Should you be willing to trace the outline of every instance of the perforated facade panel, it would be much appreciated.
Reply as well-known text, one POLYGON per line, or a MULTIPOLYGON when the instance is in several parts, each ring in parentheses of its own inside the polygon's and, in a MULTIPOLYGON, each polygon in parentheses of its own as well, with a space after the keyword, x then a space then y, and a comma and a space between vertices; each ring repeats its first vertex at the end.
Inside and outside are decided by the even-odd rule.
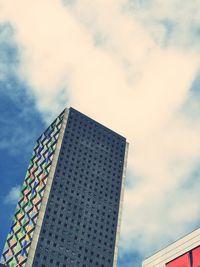
MULTIPOLYGON (((61 144, 58 152, 58 156, 49 195, 45 205, 44 218, 42 221, 33 255, 33 263, 30 265, 26 265, 26 260, 22 261, 22 256, 28 257, 29 255, 25 244, 21 242, 20 255, 13 257, 15 261, 13 267, 20 261, 22 266, 26 266, 43 267, 47 266, 78 267, 112 267, 114 263, 114 259, 119 212, 120 200, 126 148, 126 139, 95 121, 75 110, 70 107, 61 144)), ((9 250, 5 248, 3 258, 8 263, 7 256, 9 250)), ((40 145, 35 149, 36 156, 40 149, 40 145)), ((39 169, 34 179, 40 175, 39 169)), ((25 227, 26 237, 29 232, 25 227)), ((45 153, 48 159, 49 152, 45 153)), ((35 188, 33 182, 32 191, 35 188)), ((59 120, 63 119, 61 114, 59 120)), ((36 210, 39 212, 39 205, 36 210)), ((28 215, 25 209, 25 216, 28 215)))
POLYGON ((67 266, 95 267, 93 266, 109 267, 113 266, 113 261, 118 214, 122 177, 126 140, 122 137, 103 126, 80 113, 70 108, 69 115, 54 179, 38 244, 34 261, 34 266, 67 266))

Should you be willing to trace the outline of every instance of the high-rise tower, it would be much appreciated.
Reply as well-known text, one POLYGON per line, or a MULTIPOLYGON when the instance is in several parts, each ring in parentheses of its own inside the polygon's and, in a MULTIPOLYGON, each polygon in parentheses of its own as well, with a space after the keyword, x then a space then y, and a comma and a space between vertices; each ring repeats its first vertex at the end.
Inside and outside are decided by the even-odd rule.
POLYGON ((20 266, 26 266, 43 267, 48 266, 57 267, 111 267, 116 266, 117 256, 117 242, 120 222, 120 218, 127 153, 128 146, 125 138, 77 111, 72 108, 64 110, 39 138, 35 147, 22 188, 19 201, 15 213, 11 228, 7 238, 5 247, 3 251, 1 262, 11 267, 20 266))

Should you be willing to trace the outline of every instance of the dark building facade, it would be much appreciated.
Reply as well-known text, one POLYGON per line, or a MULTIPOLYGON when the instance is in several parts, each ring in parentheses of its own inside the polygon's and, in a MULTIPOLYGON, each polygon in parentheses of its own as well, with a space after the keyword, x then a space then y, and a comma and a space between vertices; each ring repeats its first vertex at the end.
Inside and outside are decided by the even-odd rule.
POLYGON ((117 254, 117 242, 120 223, 120 216, 123 192, 123 186, 127 153, 127 144, 125 138, 93 120, 72 108, 64 110, 37 141, 33 156, 23 185, 19 203, 16 210, 10 233, 9 233, 3 253, 1 262, 13 267, 18 266, 34 266, 43 267, 47 266, 72 267, 111 267, 116 266, 117 254))

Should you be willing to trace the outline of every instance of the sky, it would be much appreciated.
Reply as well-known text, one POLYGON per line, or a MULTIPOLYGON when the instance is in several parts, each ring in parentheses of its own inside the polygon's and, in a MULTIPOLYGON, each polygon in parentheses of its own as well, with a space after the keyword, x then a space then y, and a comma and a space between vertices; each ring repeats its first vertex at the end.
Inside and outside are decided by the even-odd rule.
POLYGON ((47 0, 21 0, 17 1, 0 0, 0 120, 1 124, 0 139, 0 250, 2 250, 16 204, 19 192, 32 152, 35 140, 52 120, 68 105, 77 109, 126 137, 129 143, 129 149, 127 173, 123 207, 118 267, 141 267, 141 261, 177 239, 199 227, 200 221, 200 172, 199 168, 200 162, 200 57, 200 2, 196 0, 191 1, 175 0, 47 0))

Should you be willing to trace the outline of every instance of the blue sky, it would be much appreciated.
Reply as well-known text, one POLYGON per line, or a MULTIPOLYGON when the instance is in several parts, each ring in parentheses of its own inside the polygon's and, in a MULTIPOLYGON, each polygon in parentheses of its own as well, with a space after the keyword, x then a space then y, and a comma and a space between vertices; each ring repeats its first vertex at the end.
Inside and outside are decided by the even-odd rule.
POLYGON ((0 164, 1 174, 0 203, 1 207, 0 226, 0 250, 2 250, 10 224, 20 186, 24 178, 35 140, 50 122, 66 106, 72 106, 127 137, 130 145, 120 244, 119 267, 141 266, 141 260, 173 241, 198 227, 200 222, 199 186, 200 178, 199 166, 200 160, 200 123, 199 119, 200 111, 199 69, 200 5, 197 1, 164 0, 97 0, 93 2, 88 0, 64 1, 55 0, 41 1, 20 0, 17 4, 10 0, 0 0, 0 118, 1 122, 0 143, 0 164))
POLYGON ((28 163, 32 154, 32 149, 37 136, 41 133, 45 126, 40 114, 36 109, 34 100, 27 93, 27 85, 20 80, 16 73, 15 69, 18 65, 18 48, 15 42, 12 27, 6 23, 0 26, 0 42, 1 74, 4 72, 0 80, 0 108, 1 116, 0 121, 1 125, 0 140, 1 160, 0 158, 1 180, 1 184, 0 201, 1 205, 0 226, 0 247, 2 252, 5 241, 5 239, 9 230, 13 213, 15 208, 18 192, 23 181, 28 163))

